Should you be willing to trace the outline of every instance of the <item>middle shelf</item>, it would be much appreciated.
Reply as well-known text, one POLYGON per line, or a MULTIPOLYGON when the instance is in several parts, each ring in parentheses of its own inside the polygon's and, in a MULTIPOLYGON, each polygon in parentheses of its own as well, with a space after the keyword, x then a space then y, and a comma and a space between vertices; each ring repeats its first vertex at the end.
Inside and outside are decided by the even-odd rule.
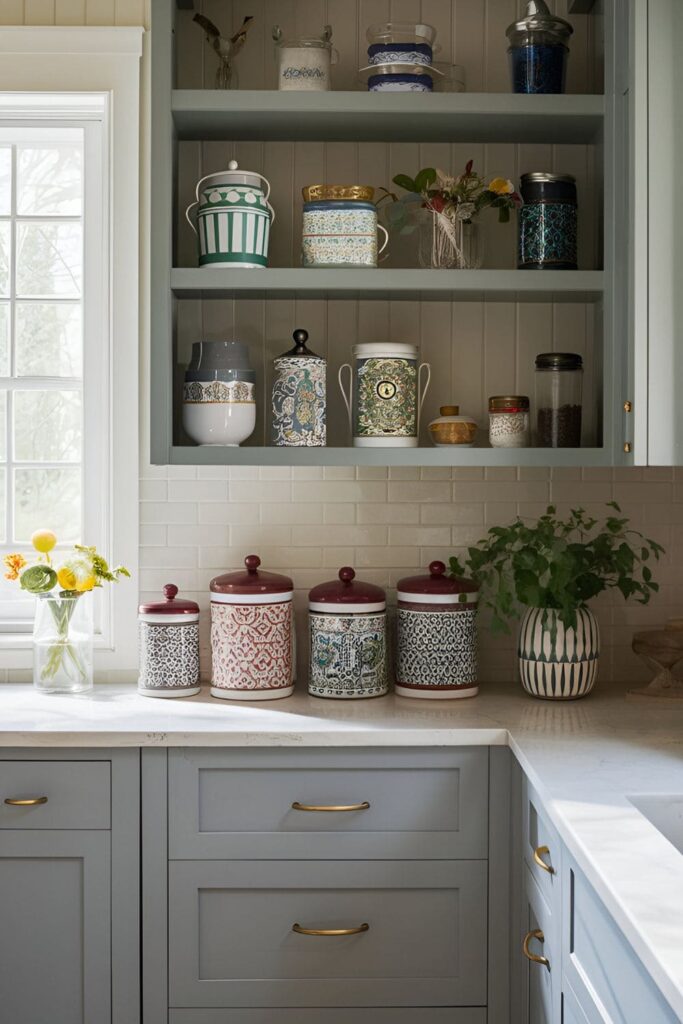
POLYGON ((204 267, 200 268, 174 268, 171 272, 171 289, 177 299, 288 298, 311 299, 382 299, 386 300, 567 303, 593 303, 603 300, 605 284, 603 271, 431 270, 409 269, 339 269, 270 268, 258 270, 204 267))

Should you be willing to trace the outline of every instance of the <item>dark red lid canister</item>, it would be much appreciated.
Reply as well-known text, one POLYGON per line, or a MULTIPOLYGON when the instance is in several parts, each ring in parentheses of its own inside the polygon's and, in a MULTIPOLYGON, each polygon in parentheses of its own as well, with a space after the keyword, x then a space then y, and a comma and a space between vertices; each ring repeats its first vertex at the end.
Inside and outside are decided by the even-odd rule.
POLYGON ((262 595, 275 594, 290 594, 293 590, 293 581, 285 575, 260 570, 261 561, 259 556, 253 554, 247 556, 244 561, 245 570, 238 570, 226 573, 212 579, 210 583, 210 590, 213 595, 238 595, 256 598, 262 595))
POLYGON ((440 561, 433 561, 429 566, 429 574, 403 578, 398 581, 397 588, 398 602, 422 604, 461 604, 466 606, 477 602, 479 589, 476 583, 470 579, 458 578, 446 574, 446 564, 440 561))
POLYGON ((355 579, 355 570, 351 567, 342 567, 339 571, 337 579, 322 583, 309 590, 309 607, 311 611, 327 612, 382 611, 386 609, 386 594, 383 588, 374 584, 355 579))
POLYGON ((196 602, 177 598, 178 588, 175 584, 166 584, 163 589, 166 601, 141 603, 138 610, 140 615, 199 615, 199 607, 196 602))

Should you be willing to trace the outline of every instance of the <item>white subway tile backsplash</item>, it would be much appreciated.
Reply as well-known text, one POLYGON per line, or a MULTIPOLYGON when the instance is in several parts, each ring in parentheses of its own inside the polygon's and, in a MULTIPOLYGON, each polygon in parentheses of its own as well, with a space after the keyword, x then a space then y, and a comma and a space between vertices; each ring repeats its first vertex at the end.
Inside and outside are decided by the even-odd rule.
MULTIPOLYGON (((652 568, 662 588, 647 607, 624 602, 619 595, 602 594, 593 603, 603 632, 602 680, 646 681, 648 672, 631 651, 632 633, 683 614, 683 470, 655 469, 631 471, 597 467, 553 471, 543 468, 412 468, 360 467, 354 468, 282 467, 176 468, 151 473, 146 466, 141 473, 140 584, 143 594, 157 595, 170 578, 204 610, 201 638, 204 674, 209 663, 208 585, 212 576, 241 567, 246 554, 258 552, 266 569, 289 574, 294 580, 300 642, 306 647, 306 603, 309 588, 335 576, 342 564, 354 565, 359 577, 387 588, 390 607, 395 603, 395 586, 400 577, 426 571, 430 561, 462 553, 484 536, 488 527, 512 521, 517 514, 532 519, 542 514, 552 499, 561 515, 580 504, 589 514, 603 517, 607 500, 617 499, 635 526, 667 547, 667 556, 652 568)), ((483 615, 480 627, 482 680, 513 680, 515 671, 515 635, 492 636, 483 615)))

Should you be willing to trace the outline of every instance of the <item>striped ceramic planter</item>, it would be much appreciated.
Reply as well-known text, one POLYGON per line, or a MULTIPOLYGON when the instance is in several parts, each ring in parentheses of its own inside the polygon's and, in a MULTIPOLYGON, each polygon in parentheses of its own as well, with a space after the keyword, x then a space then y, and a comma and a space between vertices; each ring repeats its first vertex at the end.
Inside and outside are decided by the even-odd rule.
POLYGON ((263 193, 245 186, 235 186, 212 190, 198 209, 197 226, 199 242, 199 266, 222 264, 254 268, 267 266, 271 213, 263 193))
POLYGON ((593 689, 597 676, 600 642, 599 627, 593 614, 587 609, 578 609, 577 614, 577 627, 567 629, 559 618, 557 610, 529 608, 520 625, 518 648, 519 668, 522 685, 529 694, 539 698, 553 700, 572 700, 586 695, 593 689), (554 644, 552 633, 556 629, 554 644))

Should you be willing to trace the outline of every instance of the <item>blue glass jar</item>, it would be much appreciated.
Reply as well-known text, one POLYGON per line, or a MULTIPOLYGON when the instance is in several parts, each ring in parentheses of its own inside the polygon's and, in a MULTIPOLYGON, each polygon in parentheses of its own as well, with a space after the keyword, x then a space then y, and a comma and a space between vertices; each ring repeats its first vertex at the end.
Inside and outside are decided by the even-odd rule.
POLYGON ((572 176, 542 172, 534 172, 522 175, 520 192, 524 203, 519 212, 518 269, 544 270, 577 270, 577 199, 576 182, 572 176))
POLYGON ((525 17, 509 26, 507 33, 510 44, 508 51, 510 62, 513 92, 528 94, 563 94, 565 87, 566 67, 569 50, 567 44, 574 29, 569 23, 551 14, 544 0, 529 0, 525 17))

